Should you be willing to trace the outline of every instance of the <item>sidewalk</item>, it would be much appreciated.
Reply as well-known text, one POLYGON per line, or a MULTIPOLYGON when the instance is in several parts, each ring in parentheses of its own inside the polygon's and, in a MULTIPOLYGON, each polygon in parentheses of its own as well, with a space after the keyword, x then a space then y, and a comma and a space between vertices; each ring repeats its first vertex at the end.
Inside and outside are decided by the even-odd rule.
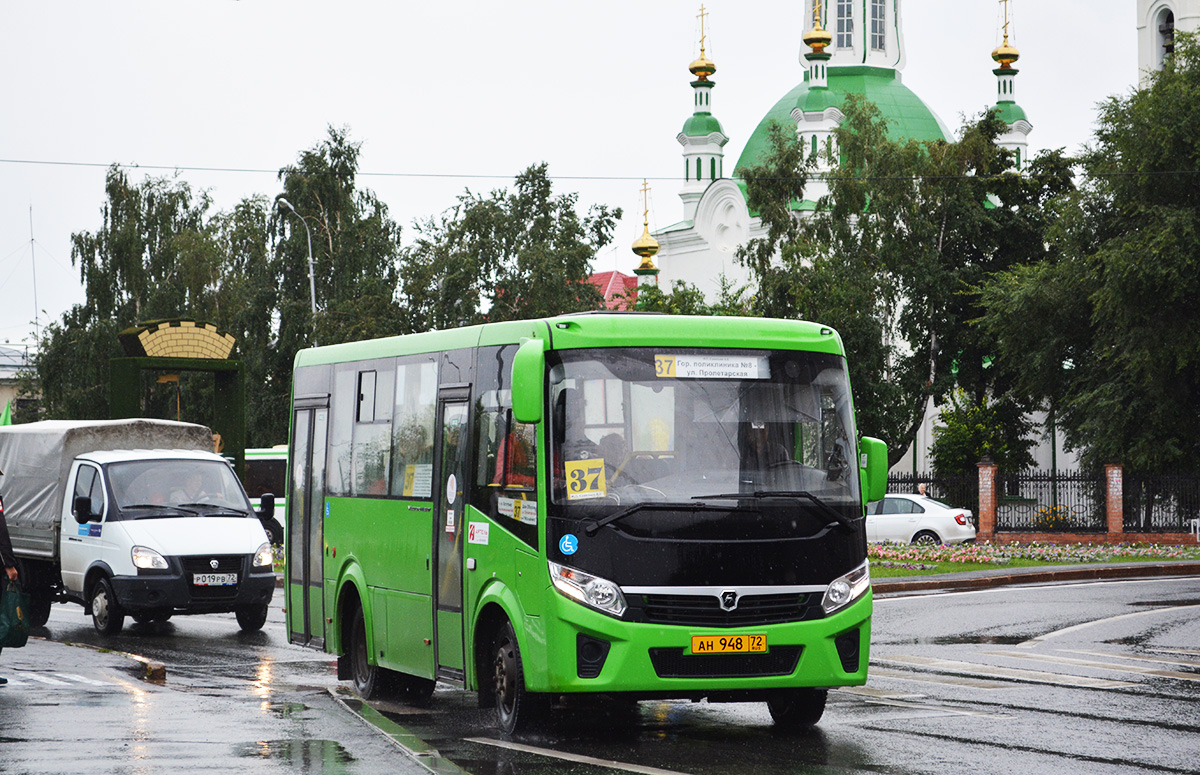
POLYGON ((1001 586, 1109 579, 1200 576, 1200 562, 1183 561, 1179 562, 1131 562, 1049 566, 1026 568, 1013 568, 921 576, 876 579, 871 582, 876 595, 953 590, 994 588, 1001 586))

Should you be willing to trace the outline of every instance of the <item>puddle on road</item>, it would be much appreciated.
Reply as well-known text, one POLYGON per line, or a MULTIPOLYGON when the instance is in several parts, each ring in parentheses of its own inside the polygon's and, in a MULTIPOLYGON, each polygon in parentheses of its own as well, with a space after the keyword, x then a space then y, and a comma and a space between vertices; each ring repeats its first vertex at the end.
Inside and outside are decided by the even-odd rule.
POLYGON ((287 740, 261 741, 254 743, 244 744, 235 748, 235 754, 241 757, 269 760, 302 767, 302 771, 335 775, 349 772, 347 766, 355 761, 354 757, 336 741, 328 740, 310 740, 291 739, 287 740))
POLYGON ((1034 635, 1010 635, 1006 636, 994 635, 963 634, 959 635, 924 637, 909 639, 878 639, 873 641, 873 647, 884 645, 892 646, 903 645, 1017 645, 1026 641, 1034 635))

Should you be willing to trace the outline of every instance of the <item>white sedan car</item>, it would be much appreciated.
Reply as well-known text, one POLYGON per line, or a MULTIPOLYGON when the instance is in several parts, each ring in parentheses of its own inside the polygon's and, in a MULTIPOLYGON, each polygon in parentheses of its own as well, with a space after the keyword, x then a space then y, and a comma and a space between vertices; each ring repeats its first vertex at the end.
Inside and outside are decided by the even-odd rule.
POLYGON ((952 507, 928 497, 915 494, 887 494, 883 500, 868 503, 866 513, 867 538, 869 542, 882 542, 886 541, 917 544, 954 544, 976 540, 976 531, 971 510, 952 507))

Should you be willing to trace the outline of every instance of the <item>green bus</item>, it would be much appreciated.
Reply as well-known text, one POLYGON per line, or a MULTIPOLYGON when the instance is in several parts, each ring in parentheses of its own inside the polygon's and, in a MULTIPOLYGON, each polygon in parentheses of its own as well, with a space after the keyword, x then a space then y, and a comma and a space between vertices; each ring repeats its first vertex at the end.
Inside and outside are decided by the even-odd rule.
POLYGON ((481 707, 494 707, 499 728, 509 734, 541 719, 555 698, 588 693, 628 699, 680 698, 766 702, 777 726, 816 724, 823 712, 828 688, 866 683, 872 606, 863 505, 884 495, 887 464, 883 442, 857 436, 842 341, 834 330, 813 323, 767 319, 589 312, 533 321, 507 322, 308 349, 295 357, 287 498, 287 620, 290 640, 337 655, 338 674, 367 699, 394 693, 428 700, 437 680, 477 691, 481 707))

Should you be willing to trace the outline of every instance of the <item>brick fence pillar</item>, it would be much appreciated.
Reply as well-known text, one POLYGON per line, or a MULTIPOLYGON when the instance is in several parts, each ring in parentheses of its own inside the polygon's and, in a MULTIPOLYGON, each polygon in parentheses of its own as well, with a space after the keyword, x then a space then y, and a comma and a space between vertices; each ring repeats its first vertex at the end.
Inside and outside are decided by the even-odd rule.
POLYGON ((1106 464, 1105 469, 1106 491, 1106 509, 1107 531, 1110 535, 1119 535, 1124 533, 1123 502, 1123 470, 1121 464, 1106 464))
POLYGON ((995 529, 997 501, 997 474, 998 466, 987 457, 978 464, 979 514, 977 537, 984 540, 990 540, 994 537, 995 529))

